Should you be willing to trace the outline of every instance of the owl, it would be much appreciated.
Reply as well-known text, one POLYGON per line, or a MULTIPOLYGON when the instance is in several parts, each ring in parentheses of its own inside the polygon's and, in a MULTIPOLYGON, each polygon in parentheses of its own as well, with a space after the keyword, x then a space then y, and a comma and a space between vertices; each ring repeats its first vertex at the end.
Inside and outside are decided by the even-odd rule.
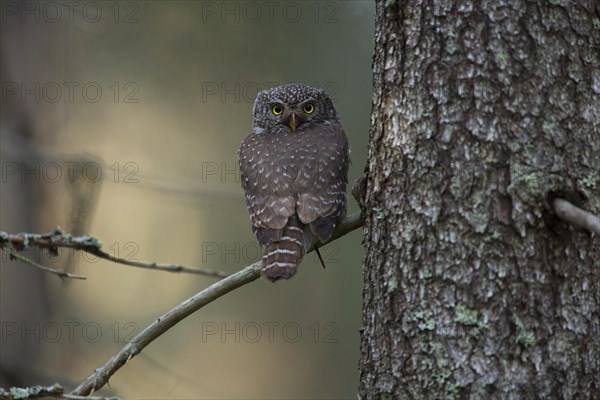
POLYGON ((346 188, 349 163, 349 144, 334 106, 329 96, 322 90, 300 84, 288 84, 261 91, 254 102, 252 132, 243 140, 238 152, 242 187, 244 191, 253 231, 262 247, 261 274, 271 282, 291 278, 295 273, 314 235, 322 244, 330 238, 336 226, 346 214, 346 188))

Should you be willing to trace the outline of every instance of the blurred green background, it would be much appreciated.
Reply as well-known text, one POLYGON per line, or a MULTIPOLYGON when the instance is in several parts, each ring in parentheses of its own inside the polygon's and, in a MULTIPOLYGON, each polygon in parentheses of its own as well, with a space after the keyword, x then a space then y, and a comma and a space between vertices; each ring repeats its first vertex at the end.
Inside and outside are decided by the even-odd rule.
MULTIPOLYGON (((120 257, 217 269, 232 273, 259 259, 259 249, 251 230, 237 171, 237 147, 250 130, 253 100, 258 90, 288 82, 301 82, 326 89, 334 100, 352 147, 349 189, 365 165, 371 103, 371 65, 374 5, 369 1, 244 1, 26 2, 2 1, 1 74, 2 79, 0 229, 9 232, 46 232, 59 225, 72 234, 90 234, 102 240, 105 250, 120 257)), ((321 269, 313 253, 305 258, 294 280, 272 284, 262 279, 224 296, 171 329, 115 374, 101 394, 140 398, 355 398, 358 376, 363 251, 358 230, 323 249, 327 270, 321 269)), ((71 388, 116 352, 125 341, 163 313, 215 281, 206 277, 147 270, 119 265, 64 250, 56 257, 34 251, 24 253, 42 264, 87 276, 87 281, 64 281, 2 256, 0 274, 2 339, 0 357, 0 386, 61 383, 71 388)), ((349 213, 359 209, 349 195, 349 213)))

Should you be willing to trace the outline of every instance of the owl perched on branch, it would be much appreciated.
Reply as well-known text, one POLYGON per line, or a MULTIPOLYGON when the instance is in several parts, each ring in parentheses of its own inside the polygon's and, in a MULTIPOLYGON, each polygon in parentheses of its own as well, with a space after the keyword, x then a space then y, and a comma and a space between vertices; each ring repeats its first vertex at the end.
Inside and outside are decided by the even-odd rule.
POLYGON ((330 98, 324 91, 300 84, 287 84, 259 92, 254 104, 252 133, 243 140, 238 153, 241 172, 241 181, 253 230, 263 248, 262 265, 262 275, 271 281, 292 278, 311 241, 311 234, 323 243, 330 238, 336 226, 346 214, 346 188, 349 163, 349 145, 337 113, 330 98))

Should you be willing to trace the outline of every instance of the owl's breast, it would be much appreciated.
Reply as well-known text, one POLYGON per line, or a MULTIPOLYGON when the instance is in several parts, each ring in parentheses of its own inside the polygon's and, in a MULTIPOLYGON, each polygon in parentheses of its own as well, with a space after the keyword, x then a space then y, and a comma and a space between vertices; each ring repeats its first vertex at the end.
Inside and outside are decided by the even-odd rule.
POLYGON ((304 126, 294 133, 288 130, 283 130, 266 134, 251 134, 244 141, 240 149, 240 161, 242 172, 252 173, 255 179, 259 179, 263 182, 268 182, 268 187, 280 189, 284 187, 291 188, 297 193, 301 193, 312 187, 318 182, 324 183, 332 181, 346 181, 346 176, 348 160, 348 143, 345 135, 340 125, 321 124, 304 126))

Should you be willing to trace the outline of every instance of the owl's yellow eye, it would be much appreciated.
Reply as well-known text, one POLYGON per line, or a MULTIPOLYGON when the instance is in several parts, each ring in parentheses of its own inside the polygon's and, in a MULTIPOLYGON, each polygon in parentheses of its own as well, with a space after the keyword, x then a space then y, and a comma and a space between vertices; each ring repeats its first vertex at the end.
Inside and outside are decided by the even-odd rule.
POLYGON ((282 114, 283 110, 283 107, 281 105, 277 104, 273 106, 272 107, 272 112, 274 115, 278 115, 282 114))
POLYGON ((303 106, 303 110, 306 114, 310 114, 314 112, 315 108, 313 104, 312 103, 308 103, 303 106))

